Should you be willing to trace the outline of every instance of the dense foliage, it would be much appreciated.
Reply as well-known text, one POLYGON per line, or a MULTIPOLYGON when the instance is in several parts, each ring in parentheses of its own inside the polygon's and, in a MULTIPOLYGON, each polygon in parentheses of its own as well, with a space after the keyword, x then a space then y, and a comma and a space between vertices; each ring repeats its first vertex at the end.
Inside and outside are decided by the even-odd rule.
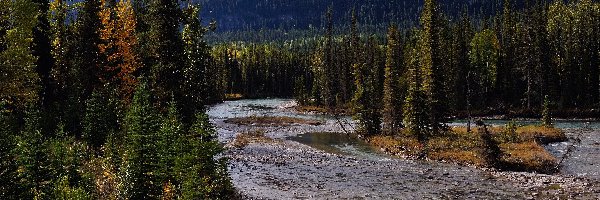
POLYGON ((142 1, 89 0, 76 3, 61 1, 20 0, 0 2, 0 118, 1 126, 0 199, 216 199, 232 197, 234 192, 227 173, 226 162, 218 156, 223 150, 216 140, 216 133, 204 112, 204 105, 220 100, 206 77, 214 65, 210 53, 211 49, 204 40, 204 34, 211 29, 201 25, 197 5, 189 4, 184 8, 175 1, 150 0, 142 1), (140 24, 137 15, 154 16, 140 24))

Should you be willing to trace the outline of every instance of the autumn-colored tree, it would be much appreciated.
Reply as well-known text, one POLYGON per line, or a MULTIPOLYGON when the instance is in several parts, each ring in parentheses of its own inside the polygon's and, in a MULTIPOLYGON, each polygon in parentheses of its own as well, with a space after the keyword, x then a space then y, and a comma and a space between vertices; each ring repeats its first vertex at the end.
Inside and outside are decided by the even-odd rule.
POLYGON ((39 98, 40 82, 39 76, 36 72, 36 66, 37 58, 30 49, 33 41, 33 30, 37 25, 37 5, 30 0, 25 0, 21 1, 10 1, 3 4, 3 19, 8 24, 4 24, 5 32, 2 36, 2 40, 5 46, 0 53, 0 101, 5 102, 8 106, 12 106, 23 109, 27 105, 37 103, 39 98))
POLYGON ((137 84, 136 71, 142 66, 135 50, 138 44, 136 33, 136 20, 131 0, 124 0, 117 3, 111 1, 103 2, 104 7, 99 14, 102 22, 103 27, 100 31, 100 36, 103 41, 99 46, 100 52, 106 55, 107 60, 104 69, 109 76, 103 78, 106 83, 116 84, 120 98, 126 103, 130 101, 137 84))

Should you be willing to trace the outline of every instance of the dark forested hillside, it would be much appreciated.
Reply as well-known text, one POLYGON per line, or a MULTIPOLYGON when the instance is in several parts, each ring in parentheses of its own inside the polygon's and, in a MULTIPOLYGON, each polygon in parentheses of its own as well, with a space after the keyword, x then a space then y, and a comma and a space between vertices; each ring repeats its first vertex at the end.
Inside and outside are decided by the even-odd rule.
MULTIPOLYGON (((364 23, 373 25, 394 23, 403 21, 403 26, 416 25, 423 5, 423 0, 226 0, 195 0, 204 7, 201 16, 205 19, 215 19, 219 24, 219 31, 232 31, 248 29, 267 28, 304 29, 314 26, 318 27, 322 25, 323 15, 328 6, 333 6, 334 24, 345 24, 349 20, 351 9, 356 9, 364 23)), ((490 15, 502 9, 502 0, 444 0, 439 2, 444 6, 445 14, 455 15, 467 8, 470 14, 477 15, 490 15)))

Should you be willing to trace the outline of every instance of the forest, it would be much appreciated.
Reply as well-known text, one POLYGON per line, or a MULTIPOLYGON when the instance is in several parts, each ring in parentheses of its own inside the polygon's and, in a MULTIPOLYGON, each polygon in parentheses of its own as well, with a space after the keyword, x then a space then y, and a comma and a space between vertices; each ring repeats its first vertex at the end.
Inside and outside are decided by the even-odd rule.
MULTIPOLYGON (((495 116, 510 119, 519 117, 543 118, 543 127, 552 129, 552 118, 600 118, 600 3, 591 0, 565 1, 524 0, 480 1, 382 1, 356 2, 341 5, 319 1, 260 1, 250 5, 250 1, 90 0, 2 0, 0 4, 0 154, 0 199, 230 199, 237 195, 227 170, 227 159, 221 155, 226 150, 217 140, 217 131, 206 113, 206 107, 227 100, 275 97, 296 99, 301 109, 315 110, 332 115, 352 115, 357 124, 356 133, 372 142, 406 142, 425 146, 439 137, 450 137, 457 132, 446 124, 453 120, 466 118, 469 122, 468 134, 472 118, 495 116), (240 8, 239 16, 223 15, 240 8), (256 7, 252 14, 246 7, 256 7)), ((476 139, 492 151, 485 154, 492 157, 502 143, 484 134, 476 139)), ((509 163, 486 159, 494 167, 502 168, 509 163)), ((507 126, 508 137, 522 130, 507 126)), ((526 168, 523 170, 546 172, 553 169, 526 168)), ((504 138, 505 143, 521 143, 504 138)))

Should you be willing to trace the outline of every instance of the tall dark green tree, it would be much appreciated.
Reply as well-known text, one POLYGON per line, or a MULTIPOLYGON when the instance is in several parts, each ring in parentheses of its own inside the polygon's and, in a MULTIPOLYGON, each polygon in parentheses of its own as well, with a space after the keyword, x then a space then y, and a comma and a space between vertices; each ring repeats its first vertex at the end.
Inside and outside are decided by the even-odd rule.
POLYGON ((181 197, 185 199, 217 199, 225 197, 231 197, 234 191, 227 172, 226 161, 222 158, 217 160, 216 156, 224 150, 216 140, 216 131, 210 122, 206 113, 198 112, 195 121, 188 132, 180 138, 181 150, 175 162, 175 171, 180 184, 181 197))
POLYGON ((404 71, 403 46, 400 35, 395 24, 389 27, 387 38, 387 49, 386 56, 387 56, 385 68, 384 95, 383 102, 384 100, 383 115, 383 132, 389 135, 398 133, 403 126, 402 124, 403 116, 403 110, 402 106, 404 102, 404 93, 401 88, 401 77, 404 71))
POLYGON ((33 42, 32 49, 33 55, 38 58, 35 64, 37 73, 40 78, 41 82, 40 96, 42 105, 46 107, 50 105, 53 100, 53 90, 51 82, 51 69, 53 68, 54 62, 51 52, 52 51, 50 36, 50 23, 48 17, 48 13, 50 8, 50 4, 48 0, 34 0, 33 2, 37 4, 37 12, 36 16, 38 21, 36 26, 33 30, 33 42))
POLYGON ((421 22, 423 29, 420 47, 422 52, 421 55, 421 69, 423 85, 423 90, 428 97, 428 101, 430 116, 431 126, 433 134, 438 134, 447 128, 445 124, 448 120, 449 110, 447 103, 447 90, 445 86, 443 62, 442 57, 442 44, 441 39, 442 33, 440 8, 436 0, 426 0, 421 18, 421 22))
POLYGON ((158 142, 160 137, 158 133, 160 129, 160 116, 157 110, 153 107, 150 90, 146 83, 141 83, 136 91, 131 105, 126 115, 124 123, 127 141, 126 148, 125 162, 122 168, 124 176, 125 196, 130 199, 160 198, 162 185, 159 175, 153 172, 158 171, 160 155, 158 153, 158 142))
POLYGON ((211 78, 218 72, 208 73, 211 67, 212 59, 210 52, 210 48, 204 39, 204 34, 209 31, 209 27, 202 27, 199 15, 199 6, 190 5, 185 11, 185 24, 183 30, 185 65, 183 69, 182 101, 181 112, 183 119, 186 123, 192 123, 195 113, 203 110, 208 101, 210 96, 217 96, 216 91, 208 87, 219 81, 211 78))
MULTIPOLYGON (((147 33, 149 57, 144 64, 150 67, 150 74, 146 75, 150 78, 150 84, 159 104, 164 104, 174 95, 176 102, 180 105, 185 105, 181 102, 182 92, 181 87, 184 79, 183 74, 183 67, 185 66, 184 49, 179 28, 181 24, 182 14, 178 1, 168 0, 148 0, 148 16, 147 21, 149 29, 147 33)), ((167 106, 161 105, 162 108, 167 106)))
MULTIPOLYGON (((417 47, 418 41, 413 42, 413 47, 408 49, 407 55, 407 65, 409 77, 408 80, 408 92, 405 100, 404 113, 404 120, 403 120, 407 133, 418 138, 420 142, 425 142, 428 138, 430 134, 430 128, 431 124, 427 107, 427 97, 423 89, 422 76, 420 60, 420 54, 423 52, 417 47)), ((420 33, 413 33, 416 38, 412 40, 418 40, 420 33)))

